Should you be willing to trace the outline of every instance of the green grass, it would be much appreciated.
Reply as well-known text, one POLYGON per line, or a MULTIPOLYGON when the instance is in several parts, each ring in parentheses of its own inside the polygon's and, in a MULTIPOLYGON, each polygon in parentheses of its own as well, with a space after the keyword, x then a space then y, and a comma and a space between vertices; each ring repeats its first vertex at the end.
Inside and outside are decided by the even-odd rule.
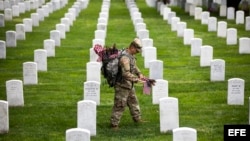
MULTIPOLYGON (((190 46, 183 45, 183 38, 177 37, 176 32, 172 32, 171 28, 156 9, 148 7, 144 0, 137 0, 137 5, 141 12, 152 39, 157 50, 157 59, 163 61, 164 65, 164 79, 169 81, 169 96, 178 98, 179 104, 179 109, 180 127, 190 127, 196 129, 199 141, 223 141, 223 125, 228 124, 248 124, 248 101, 250 94, 250 54, 240 55, 238 52, 238 45, 230 46, 226 45, 226 39, 216 37, 216 32, 207 32, 207 25, 201 25, 201 21, 196 21, 183 10, 177 7, 172 7, 172 9, 181 20, 187 22, 187 27, 194 29, 195 37, 202 38, 204 44, 213 46, 214 51, 213 58, 218 59, 224 59, 226 63, 226 72, 225 81, 221 82, 210 82, 210 67, 199 67, 199 57, 191 57, 190 52, 190 46), (235 77, 241 78, 245 80, 245 104, 241 106, 235 105, 227 105, 227 80, 235 77)), ((61 46, 56 48, 56 53, 55 57, 48 58, 48 72, 38 72, 38 85, 24 85, 24 107, 10 107, 9 112, 10 128, 9 133, 0 135, 0 141, 57 141, 65 140, 65 133, 67 129, 75 128, 77 124, 77 102, 83 99, 83 84, 86 80, 86 64, 89 60, 89 49, 92 45, 98 17, 101 10, 102 0, 90 0, 88 8, 82 11, 74 24, 66 34, 66 39, 61 40, 61 46)), ((142 112, 142 117, 150 122, 141 125, 134 124, 127 109, 122 117, 119 131, 115 132, 110 129, 109 122, 113 100, 113 89, 102 83, 101 86, 101 103, 97 108, 97 135, 91 138, 92 141, 115 141, 119 140, 126 141, 161 141, 165 140, 172 141, 172 133, 160 133, 159 116, 159 105, 152 105, 152 96, 142 95, 142 85, 136 85, 137 92, 142 112)), ((43 41, 49 38, 49 31, 54 29, 56 25, 72 5, 74 1, 70 1, 65 7, 53 13, 42 22, 39 27, 33 27, 33 32, 26 34, 26 41, 17 41, 17 48, 7 48, 7 59, 0 59, 0 100, 6 100, 5 82, 11 79, 17 79, 22 80, 22 63, 28 61, 33 61, 34 54, 34 50, 43 48, 43 41)), ((106 45, 111 46, 114 42, 120 48, 127 47, 136 34, 127 8, 123 0, 112 0, 111 4, 107 31, 106 45)), ((0 40, 5 40, 5 32, 9 30, 15 30, 15 24, 21 23, 23 18, 28 18, 33 11, 30 11, 5 23, 5 27, 0 27, 0 40)), ((227 21, 224 17, 218 17, 218 12, 211 15, 228 22, 228 27, 233 27, 238 29, 238 37, 249 37, 250 33, 244 30, 244 25, 236 25, 234 21, 227 21)), ((149 76, 149 70, 144 68, 143 58, 138 54, 138 64, 145 75, 149 76)))

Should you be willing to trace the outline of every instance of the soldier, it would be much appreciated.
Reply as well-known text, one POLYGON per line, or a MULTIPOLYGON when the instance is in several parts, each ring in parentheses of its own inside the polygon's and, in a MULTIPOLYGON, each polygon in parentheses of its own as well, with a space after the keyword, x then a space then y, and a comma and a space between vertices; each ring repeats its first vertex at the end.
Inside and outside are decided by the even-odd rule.
POLYGON ((112 110, 111 119, 111 127, 114 129, 118 129, 118 126, 123 113, 127 105, 129 107, 130 113, 134 122, 143 122, 141 119, 141 114, 139 105, 135 91, 134 87, 134 83, 142 83, 146 82, 143 79, 144 77, 138 68, 136 64, 136 61, 135 54, 140 53, 142 48, 140 40, 141 39, 135 38, 130 44, 128 48, 126 48, 126 50, 122 52, 123 54, 120 59, 119 63, 120 67, 120 73, 121 78, 120 81, 116 82, 114 89, 115 90, 114 103, 112 110))

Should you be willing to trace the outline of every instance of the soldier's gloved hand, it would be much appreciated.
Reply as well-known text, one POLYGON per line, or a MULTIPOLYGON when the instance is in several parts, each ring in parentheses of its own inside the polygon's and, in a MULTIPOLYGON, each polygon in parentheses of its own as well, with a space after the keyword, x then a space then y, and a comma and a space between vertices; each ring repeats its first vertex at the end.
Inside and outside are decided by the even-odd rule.
POLYGON ((144 79, 140 79, 139 77, 138 82, 139 83, 143 83, 147 81, 144 79))

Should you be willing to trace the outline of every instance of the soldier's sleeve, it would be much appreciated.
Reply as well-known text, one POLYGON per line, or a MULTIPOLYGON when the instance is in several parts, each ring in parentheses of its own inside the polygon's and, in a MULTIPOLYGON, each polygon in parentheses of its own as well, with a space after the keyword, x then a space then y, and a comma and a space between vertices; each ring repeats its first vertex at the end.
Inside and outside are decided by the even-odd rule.
POLYGON ((135 71, 137 72, 135 72, 138 77, 140 77, 138 76, 142 73, 141 72, 137 65, 135 65, 135 71))
POLYGON ((132 81, 133 82, 137 82, 138 80, 138 76, 135 75, 130 72, 130 59, 128 57, 124 56, 122 56, 120 60, 121 67, 122 73, 122 77, 126 80, 132 81))

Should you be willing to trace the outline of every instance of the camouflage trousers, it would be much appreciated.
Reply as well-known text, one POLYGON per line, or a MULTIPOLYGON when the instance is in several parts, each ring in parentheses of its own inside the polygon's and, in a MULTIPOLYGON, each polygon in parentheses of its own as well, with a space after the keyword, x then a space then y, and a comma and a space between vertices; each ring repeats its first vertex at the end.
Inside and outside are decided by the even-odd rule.
POLYGON ((133 88, 131 89, 123 88, 119 86, 115 86, 115 90, 114 103, 112 110, 111 118, 111 122, 110 120, 112 126, 118 126, 123 113, 127 105, 129 107, 130 113, 132 117, 132 118, 135 122, 139 120, 140 120, 141 116, 139 104, 135 93, 135 89, 133 88))

